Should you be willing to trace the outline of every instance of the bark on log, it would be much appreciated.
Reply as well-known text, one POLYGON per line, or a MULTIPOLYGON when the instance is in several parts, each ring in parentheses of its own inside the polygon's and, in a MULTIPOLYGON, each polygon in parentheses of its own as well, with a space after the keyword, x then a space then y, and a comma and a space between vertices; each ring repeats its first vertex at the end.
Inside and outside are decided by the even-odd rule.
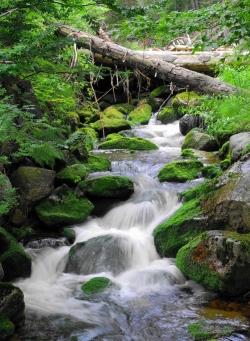
POLYGON ((211 94, 230 94, 236 92, 235 88, 219 80, 206 75, 177 66, 172 63, 151 57, 146 57, 143 55, 119 45, 109 42, 97 37, 65 25, 61 25, 58 30, 59 34, 66 37, 71 37, 74 42, 76 42, 79 47, 87 48, 92 52, 112 59, 114 64, 121 62, 129 68, 138 69, 143 73, 153 78, 158 78, 176 84, 177 86, 184 87, 204 93, 211 94))

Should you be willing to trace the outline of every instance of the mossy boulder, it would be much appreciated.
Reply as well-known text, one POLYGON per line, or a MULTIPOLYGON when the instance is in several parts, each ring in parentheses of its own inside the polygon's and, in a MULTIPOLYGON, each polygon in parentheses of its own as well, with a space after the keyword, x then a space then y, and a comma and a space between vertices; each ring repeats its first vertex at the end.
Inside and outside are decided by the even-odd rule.
POLYGON ((206 151, 213 151, 218 150, 218 144, 215 138, 197 129, 192 129, 186 136, 183 143, 182 148, 182 149, 191 148, 206 151))
POLYGON ((100 150, 101 149, 118 149, 139 150, 155 150, 159 147, 150 141, 142 138, 132 138, 122 137, 118 137, 104 142, 99 145, 100 150))
POLYGON ((133 183, 128 177, 122 176, 114 176, 108 175, 110 176, 105 176, 97 177, 85 180, 81 185, 81 188, 85 190, 86 195, 91 197, 108 198, 127 199, 134 191, 133 183))
POLYGON ((160 85, 162 86, 159 86, 151 91, 150 93, 150 97, 156 98, 161 96, 164 95, 167 89, 165 85, 160 85))
POLYGON ((244 151, 250 144, 250 132, 241 132, 243 133, 236 134, 231 136, 229 141, 229 145, 230 151, 232 154, 232 160, 234 160, 234 161, 240 158, 240 157, 244 151))
POLYGON ((91 149, 90 142, 90 138, 87 133, 79 130, 78 130, 71 134, 65 143, 65 146, 69 151, 71 153, 79 160, 81 161, 85 161, 88 157, 89 152, 91 149))
POLYGON ((206 288, 229 296, 236 296, 244 294, 248 292, 250 287, 250 234, 239 234, 234 232, 224 231, 209 231, 202 234, 197 237, 179 250, 177 254, 176 263, 180 270, 189 278, 201 284, 206 288))
POLYGON ((127 115, 132 111, 134 110, 134 106, 132 104, 126 103, 118 103, 120 104, 116 104, 111 107, 113 107, 123 114, 126 115, 127 115))
POLYGON ((38 217, 45 225, 55 227, 64 227, 64 225, 69 225, 84 222, 91 213, 94 207, 92 203, 88 199, 83 197, 79 197, 72 191, 65 191, 65 193, 53 194, 47 199, 40 202, 35 208, 38 217))
POLYGON ((206 229, 206 223, 201 216, 202 212, 199 201, 194 199, 183 204, 172 216, 162 223, 156 227, 153 233, 155 245, 158 252, 161 256, 168 257, 174 257, 179 249, 206 229))
POLYGON ((214 165, 210 165, 206 166, 202 169, 202 174, 205 178, 209 178, 210 179, 215 178, 222 175, 223 172, 220 166, 215 164, 214 165))
POLYGON ((90 173, 95 172, 100 172, 109 171, 111 168, 111 162, 106 158, 102 156, 96 155, 90 155, 87 160, 86 166, 90 173))
POLYGON ((25 317, 24 312, 25 308, 23 292, 18 288, 9 283, 0 283, 0 339, 3 340, 2 337, 3 335, 10 336, 14 332, 15 326, 18 327, 23 326, 25 317))
POLYGON ((89 127, 83 127, 77 130, 78 131, 85 134, 85 144, 88 151, 90 151, 94 149, 95 145, 96 145, 98 140, 98 136, 97 132, 93 129, 89 127))
POLYGON ((130 113, 128 117, 129 120, 131 121, 132 125, 145 124, 147 124, 149 121, 151 117, 152 113, 152 108, 149 104, 145 103, 146 104, 140 104, 132 111, 130 113))
POLYGON ((77 184, 79 182, 83 180, 87 176, 89 171, 85 164, 75 164, 74 165, 68 166, 56 174, 56 179, 63 183, 65 183, 71 185, 77 184))
POLYGON ((161 169, 158 175, 159 180, 162 182, 164 181, 183 182, 195 179, 195 178, 199 177, 200 174, 203 167, 203 165, 200 161, 196 160, 178 160, 180 161, 175 161, 167 164, 161 169))
POLYGON ((104 291, 111 286, 112 283, 110 279, 106 277, 95 277, 84 283, 81 287, 82 290, 85 294, 90 295, 96 294, 100 293, 104 291))
POLYGON ((157 120, 158 120, 164 124, 167 124, 172 122, 178 119, 178 117, 176 113, 174 111, 172 107, 167 106, 163 108, 162 108, 158 114, 157 115, 157 120))
POLYGON ((8 177, 4 174, 0 172, 0 222, 2 222, 3 218, 13 209, 16 203, 16 192, 14 188, 12 186, 8 177))
POLYGON ((172 106, 175 112, 178 116, 179 118, 183 116, 185 112, 185 110, 190 109, 197 106, 201 104, 202 97, 198 94, 196 92, 190 91, 192 92, 186 91, 178 94, 174 97, 172 102, 172 106))
POLYGON ((75 229, 69 228, 67 228, 67 227, 63 229, 62 236, 66 238, 69 243, 72 244, 74 243, 76 238, 76 234, 74 230, 75 229))
POLYGON ((22 278, 30 276, 31 270, 31 259, 26 253, 21 245, 16 240, 13 236, 0 226, 0 262, 2 265, 4 273, 4 281, 11 281, 17 278, 22 277, 22 278))

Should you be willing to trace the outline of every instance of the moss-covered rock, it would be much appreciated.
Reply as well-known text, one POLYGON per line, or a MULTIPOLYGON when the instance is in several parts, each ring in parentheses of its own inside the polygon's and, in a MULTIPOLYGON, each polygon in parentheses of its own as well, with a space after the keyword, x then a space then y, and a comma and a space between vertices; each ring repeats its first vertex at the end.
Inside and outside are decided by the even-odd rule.
POLYGON ((164 95, 165 91, 166 93, 166 89, 167 89, 165 85, 160 85, 162 86, 159 86, 151 91, 150 94, 151 97, 156 98, 161 96, 164 95))
POLYGON ((172 107, 167 106, 163 108, 162 108, 158 114, 157 115, 157 120, 161 121, 163 124, 167 124, 172 122, 178 119, 178 115, 174 111, 172 107))
POLYGON ((74 243, 76 238, 76 234, 74 230, 71 228, 64 228, 62 233, 63 237, 65 237, 70 244, 73 244, 74 243))
POLYGON ((86 165, 90 173, 95 172, 100 172, 109 171, 111 168, 111 162, 106 158, 102 156, 96 155, 90 155, 88 158, 86 165))
POLYGON ((66 140, 65 145, 70 152, 71 153, 80 161, 84 161, 88 158, 88 154, 90 149, 89 140, 88 134, 82 131, 78 130, 71 134, 69 138, 66 140))
POLYGON ((159 148, 153 143, 152 142, 142 138, 133 138, 119 137, 104 142, 99 145, 100 150, 101 149, 118 149, 139 150, 155 150, 159 148))
POLYGON ((75 165, 68 166, 59 172, 57 173, 56 177, 59 181, 67 184, 72 185, 76 184, 84 179, 88 175, 89 171, 89 169, 83 164, 73 164, 75 165))
POLYGON ((191 91, 192 92, 186 91, 181 93, 180 93, 175 96, 172 102, 172 105, 174 110, 178 116, 179 118, 183 116, 185 112, 185 110, 192 108, 201 104, 201 96, 195 92, 191 91))
POLYGON ((123 114, 126 115, 127 115, 132 111, 134 110, 134 106, 132 104, 124 103, 118 103, 120 104, 116 104, 111 107, 113 107, 123 114))
POLYGON ((192 159, 198 159, 198 157, 195 153, 195 150, 193 149, 188 148, 186 149, 182 149, 181 155, 183 158, 192 159))
POLYGON ((180 161, 175 161, 167 164, 161 169, 158 175, 159 180, 162 182, 164 181, 183 182, 197 178, 200 174, 203 167, 203 165, 200 161, 196 160, 178 160, 180 161))
POLYGON ((86 198, 79 197, 73 192, 69 191, 60 195, 53 195, 47 199, 44 200, 35 207, 36 212, 40 220, 47 226, 64 227, 63 225, 67 225, 80 223, 86 220, 86 219, 91 213, 94 207, 92 203, 86 198))
POLYGON ((89 127, 84 127, 77 130, 85 134, 85 144, 88 151, 90 151, 94 149, 95 145, 96 145, 98 140, 98 136, 97 132, 93 129, 89 127))
POLYGON ((250 283, 250 234, 239 234, 234 232, 224 231, 209 231, 200 235, 183 247, 178 251, 176 261, 177 265, 182 272, 191 279, 205 286, 207 289, 218 292, 231 296, 237 296, 245 293, 249 291, 250 283))
POLYGON ((242 153, 250 144, 250 132, 244 132, 237 134, 233 135, 230 137, 229 144, 230 150, 232 154, 232 158, 234 161, 238 159, 242 154, 242 153))
POLYGON ((182 135, 185 135, 194 128, 202 128, 204 125, 204 118, 199 115, 187 114, 186 114, 180 119, 179 124, 179 128, 182 135))
POLYGON ((238 325, 228 324, 223 324, 214 322, 214 321, 210 322, 203 320, 193 323, 191 323, 188 327, 188 331, 189 333, 195 341, 216 341, 227 336, 231 336, 234 332, 239 332, 239 327, 238 325))
POLYGON ((0 315, 0 334, 1 340, 5 340, 14 334, 15 328, 14 324, 8 319, 5 317, 1 317, 0 315))
POLYGON ((8 177, 4 174, 0 172, 0 222, 1 222, 4 216, 8 214, 15 205, 16 203, 16 194, 15 190, 12 186, 8 177))
POLYGON ((182 149, 190 148, 207 151, 214 151, 218 149, 218 145, 217 142, 214 137, 211 136, 197 129, 192 129, 186 136, 182 146, 182 149))
POLYGON ((105 290, 110 287, 112 283, 110 279, 105 277, 95 277, 86 282, 81 286, 82 291, 86 294, 89 295, 91 295, 103 292, 105 290))
POLYGON ((0 261, 2 265, 4 272, 4 281, 10 281, 20 277, 28 277, 31 272, 31 259, 26 253, 21 245, 17 242, 13 236, 4 229, 0 227, 0 261))
POLYGON ((146 104, 140 104, 132 111, 130 113, 128 117, 132 124, 132 125, 143 124, 147 124, 149 121, 151 117, 152 113, 152 107, 148 104, 144 103, 146 104))
POLYGON ((35 167, 29 167, 21 166, 12 174, 11 179, 13 185, 19 189, 24 197, 26 201, 33 203, 38 201, 48 196, 52 191, 54 186, 55 172, 47 169, 35 167))
POLYGON ((129 197, 134 191, 133 183, 128 177, 122 176, 100 176, 102 177, 97 177, 84 181, 80 186, 85 189, 85 193, 89 196, 105 198, 115 198, 124 199, 129 197))
POLYGON ((174 257, 179 249, 206 229, 204 222, 200 217, 202 212, 200 205, 198 200, 194 199, 185 203, 168 219, 164 222, 157 226, 154 232, 154 239, 156 248, 158 252, 161 256, 168 257, 174 257))
MULTIPOLYGON (((11 321, 14 325, 18 327, 23 325, 25 316, 24 313, 25 306, 24 301, 24 297, 22 291, 18 288, 9 283, 0 283, 0 318, 3 322, 7 320, 11 321)), ((2 336, 1 332, 0 336, 2 336)), ((3 324, 2 327, 3 329, 3 324)))
POLYGON ((217 165, 215 164, 213 165, 209 165, 203 168, 202 171, 202 175, 207 178, 211 179, 219 176, 222 175, 223 172, 220 166, 221 165, 217 165))

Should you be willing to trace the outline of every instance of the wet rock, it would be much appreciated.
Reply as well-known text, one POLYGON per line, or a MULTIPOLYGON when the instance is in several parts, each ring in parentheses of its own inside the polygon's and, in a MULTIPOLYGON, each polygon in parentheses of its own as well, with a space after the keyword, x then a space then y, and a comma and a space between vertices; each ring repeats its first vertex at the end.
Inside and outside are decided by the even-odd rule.
POLYGON ((130 138, 124 137, 120 137, 116 136, 116 137, 106 141, 100 144, 99 147, 101 149, 118 149, 139 150, 154 150, 158 149, 157 145, 156 145, 150 141, 142 138, 136 138, 132 137, 130 138))
POLYGON ((197 129, 192 129, 186 136, 182 146, 182 149, 190 148, 207 151, 214 151, 218 149, 218 145, 217 142, 214 137, 211 136, 197 129))
POLYGON ((38 201, 48 196, 52 192, 55 176, 56 173, 54 171, 42 168, 34 167, 29 167, 21 166, 12 174, 11 179, 13 185, 21 190, 22 194, 27 202, 33 203, 38 201))
POLYGON ((31 259, 26 253, 21 245, 17 242, 13 236, 4 229, 0 227, 0 261, 2 265, 4 272, 4 281, 10 281, 20 277, 28 277, 31 272, 31 259))
POLYGON ((185 135, 194 128, 199 128, 203 127, 204 123, 204 119, 199 115, 192 115, 186 114, 180 119, 179 124, 180 131, 182 135, 185 135))
POLYGON ((214 192, 209 197, 205 199, 202 205, 203 211, 208 217, 211 223, 215 225, 227 226, 230 228, 239 232, 250 232, 250 157, 246 161, 239 161, 231 167, 219 178, 214 192))
POLYGON ((250 132, 241 132, 243 133, 236 134, 230 137, 229 143, 230 149, 232 153, 232 158, 234 161, 238 159, 247 147, 250 147, 250 132))
POLYGON ((239 234, 234 232, 224 231, 210 231, 202 234, 180 249, 177 255, 177 265, 182 272, 191 279, 203 285, 208 289, 214 291, 230 296, 236 296, 244 294, 248 292, 250 288, 250 234, 239 234))
POLYGON ((75 245, 70 249, 69 258, 66 267, 65 271, 85 275, 95 273, 106 272, 110 272, 116 275, 122 272, 127 269, 130 263, 127 252, 127 239, 123 237, 109 235, 105 235, 89 239, 88 241, 79 243, 75 245))
POLYGON ((166 164, 160 171, 158 175, 159 180, 162 182, 164 181, 183 182, 197 178, 201 173, 202 167, 203 169, 203 165, 200 161, 191 159, 193 160, 184 160, 176 161, 166 164))
POLYGON ((85 190, 86 195, 91 197, 106 198, 128 199, 134 191, 133 183, 128 177, 122 176, 103 176, 99 177, 96 177, 88 179, 81 183, 81 188, 85 190))
POLYGON ((1 282, 4 276, 4 272, 1 262, 0 265, 0 280, 1 282))
POLYGON ((9 283, 0 283, 0 335, 2 340, 3 331, 6 333, 5 337, 12 335, 14 332, 15 326, 18 327, 23 326, 25 317, 24 312, 25 307, 23 294, 21 290, 9 283))
POLYGON ((40 202, 35 208, 38 217, 45 225, 53 227, 63 227, 67 225, 80 223, 86 220, 91 213, 94 207, 92 203, 86 198, 80 197, 72 191, 67 189, 67 187, 63 187, 61 191, 59 190, 55 191, 50 197, 40 202))

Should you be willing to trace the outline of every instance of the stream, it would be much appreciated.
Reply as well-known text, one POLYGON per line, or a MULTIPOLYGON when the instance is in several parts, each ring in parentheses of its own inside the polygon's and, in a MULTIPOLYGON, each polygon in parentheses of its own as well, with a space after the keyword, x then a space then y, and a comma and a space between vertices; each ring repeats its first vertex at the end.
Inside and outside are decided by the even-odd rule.
MULTIPOLYGON (((202 180, 185 183, 158 183, 157 174, 163 165, 180 157, 180 148, 183 138, 179 132, 179 122, 166 125, 159 124, 153 116, 148 125, 136 128, 129 132, 129 135, 146 138, 159 145, 159 150, 147 152, 131 152, 119 150, 95 151, 104 154, 112 161, 112 174, 131 176, 135 184, 135 191, 129 200, 119 203, 101 218, 90 218, 84 223, 73 227, 76 233, 76 243, 87 241, 95 237, 94 242, 89 243, 89 250, 82 261, 88 275, 78 275, 64 272, 70 247, 64 244, 63 240, 58 240, 54 246, 49 241, 39 244, 31 243, 27 250, 32 257, 32 276, 15 284, 24 292, 26 307, 26 324, 18 336, 20 340, 31 341, 62 341, 66 340, 79 341, 99 340, 108 341, 120 341, 192 340, 187 330, 189 324, 207 316, 201 310, 213 296, 198 285, 191 281, 187 281, 175 265, 175 259, 161 259, 155 249, 152 233, 155 227, 174 212, 180 205, 178 193, 202 180), (96 275, 110 278, 115 285, 103 293, 88 297, 81 292, 81 284, 96 275)), ((218 315, 215 323, 241 325, 245 322, 239 317, 218 315)), ((237 334, 220 340, 248 340, 242 335, 237 334)))

